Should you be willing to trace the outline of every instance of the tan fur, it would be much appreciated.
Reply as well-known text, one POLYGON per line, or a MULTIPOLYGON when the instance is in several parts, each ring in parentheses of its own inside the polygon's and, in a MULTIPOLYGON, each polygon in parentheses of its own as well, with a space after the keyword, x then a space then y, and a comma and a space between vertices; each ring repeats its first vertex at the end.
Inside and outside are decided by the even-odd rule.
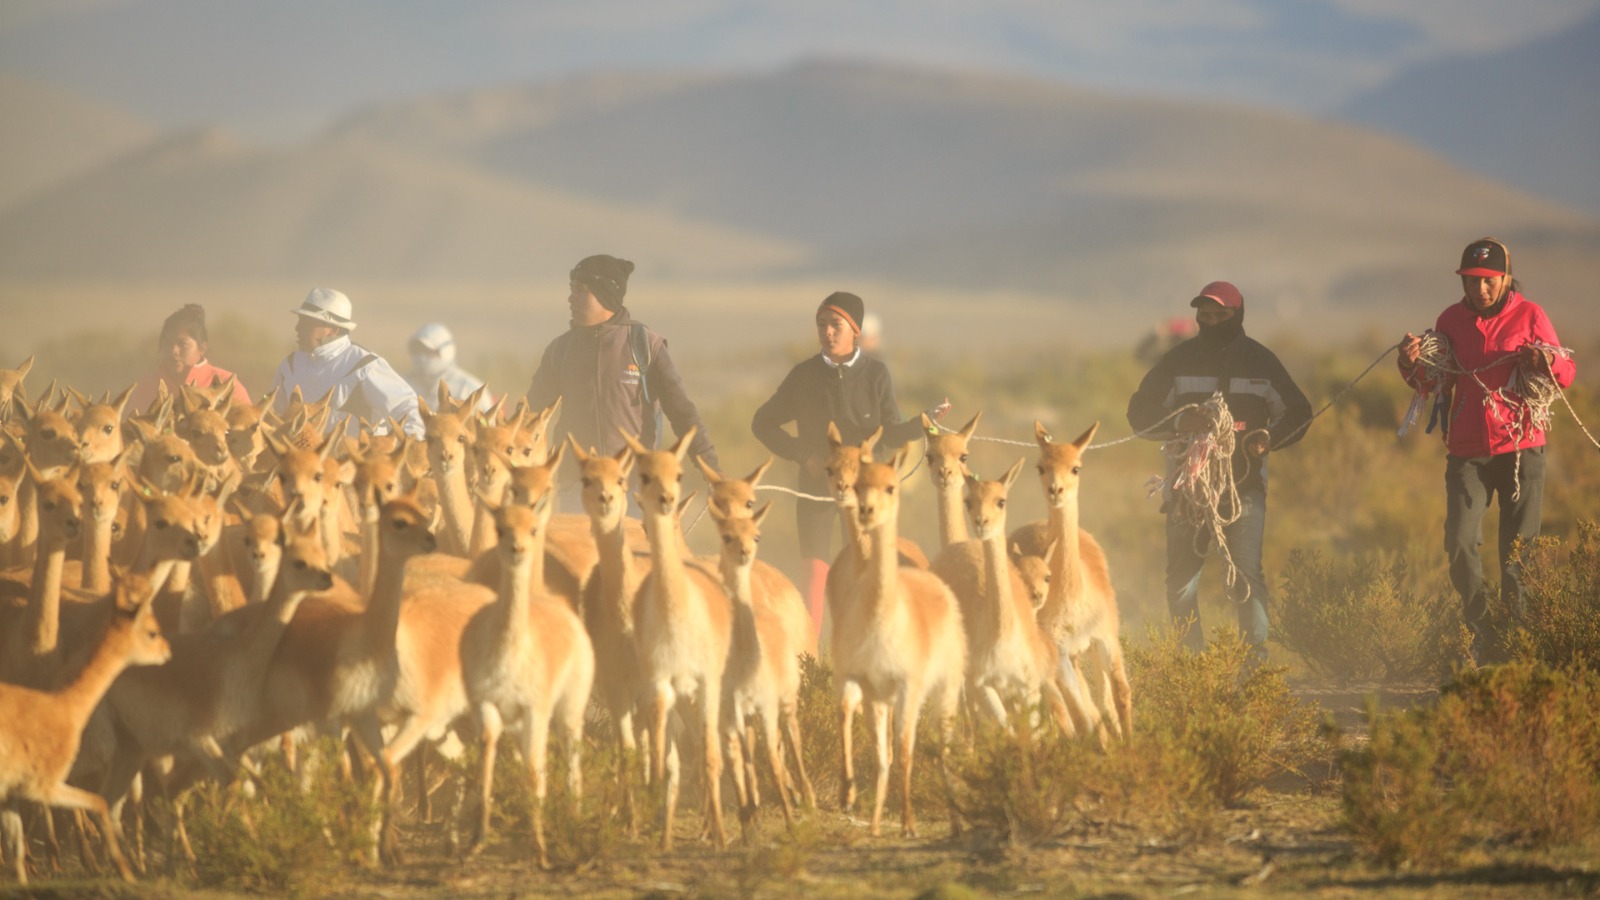
MULTIPOLYGON (((460 408, 434 411, 419 397, 420 412, 425 427, 427 452, 432 477, 438 485, 444 518, 439 534, 442 552, 466 557, 470 550, 473 515, 473 503, 466 478, 471 447, 475 439, 474 408, 484 388, 478 388, 460 408)), ((448 391, 440 385, 443 398, 448 401, 448 391)))
POLYGON ((965 477, 971 473, 967 466, 968 445, 981 417, 981 410, 955 434, 940 430, 925 412, 920 416, 927 439, 926 461, 937 499, 941 548, 967 541, 969 537, 962 501, 965 477))
POLYGON ((22 381, 34 365, 35 357, 31 355, 15 369, 0 369, 0 423, 8 420, 12 412, 14 400, 27 400, 22 381))
POLYGON ((618 773, 622 799, 622 812, 631 835, 637 828, 637 808, 627 767, 636 759, 640 740, 647 735, 643 711, 636 710, 644 686, 636 645, 635 624, 638 587, 652 564, 648 554, 636 554, 629 545, 627 523, 627 482, 634 464, 633 450, 625 446, 612 457, 585 450, 572 438, 571 444, 579 469, 582 503, 588 516, 599 557, 597 567, 584 586, 583 616, 596 659, 595 699, 608 713, 623 760, 618 773))
POLYGON ((1058 655, 1053 642, 1040 630, 1024 579, 1005 551, 1006 500, 1024 461, 1019 459, 999 481, 983 481, 965 474, 965 511, 977 538, 944 548, 930 569, 950 586, 959 602, 968 642, 967 695, 970 704, 1007 728, 1014 712, 1029 713, 1041 698, 1048 701, 1060 727, 1070 736, 1075 730, 1055 681, 1058 655))
POLYGON ((114 399, 107 397, 103 402, 87 405, 78 416, 76 425, 79 436, 79 458, 83 464, 106 463, 121 455, 123 448, 122 416, 134 388, 130 386, 114 399))
POLYGON ((79 476, 79 488, 83 498, 83 567, 79 584, 85 591, 104 592, 110 588, 110 565, 115 522, 123 502, 126 477, 120 453, 110 460, 83 464, 79 476))
POLYGON ((680 697, 697 703, 696 728, 701 739, 713 844, 719 849, 727 847, 719 792, 723 761, 719 739, 723 680, 732 630, 732 604, 716 576, 686 560, 678 515, 683 475, 683 460, 696 429, 691 426, 670 451, 649 451, 632 436, 624 434, 636 457, 636 494, 650 542, 654 567, 639 588, 635 632, 642 678, 653 703, 652 741, 655 777, 665 778, 666 804, 662 848, 672 850, 678 774, 675 766, 668 768, 668 755, 677 749, 677 735, 668 732, 668 719, 680 697))
MULTIPOLYGON (((894 552, 899 506, 899 469, 906 456, 902 449, 889 464, 863 463, 855 484, 855 512, 871 550, 847 600, 836 609, 832 654, 841 701, 842 762, 841 803, 847 809, 853 804, 854 790, 851 728, 856 709, 864 702, 870 714, 878 755, 878 777, 870 832, 879 835, 891 764, 890 725, 896 708, 901 711, 897 741, 901 766, 902 830, 907 837, 915 834, 915 819, 911 804, 911 775, 917 723, 923 703, 932 700, 946 743, 940 758, 943 766, 957 711, 966 663, 966 645, 959 605, 946 584, 927 571, 899 565, 894 552)), ((960 833, 960 822, 951 798, 952 832, 960 833)))
POLYGON ((1049 511, 1050 542, 1055 544, 1049 594, 1038 616, 1041 627, 1055 640, 1060 655, 1058 677, 1071 709, 1085 731, 1094 730, 1103 742, 1106 727, 1125 741, 1132 737, 1131 693, 1126 675, 1120 638, 1119 612, 1104 553, 1092 536, 1079 528, 1079 486, 1083 452, 1098 428, 1098 421, 1073 443, 1053 444, 1042 423, 1035 422, 1036 438, 1041 450, 1039 472, 1049 511))
POLYGON ((82 499, 77 483, 77 471, 71 468, 53 478, 42 474, 30 461, 27 465, 29 482, 33 484, 39 535, 37 558, 32 573, 7 572, 7 580, 12 586, 25 577, 27 604, 21 616, 4 632, 4 652, 0 659, 0 680, 41 688, 53 687, 62 664, 60 615, 63 572, 67 547, 80 536, 82 499))
MULTIPOLYGON (((793 634, 797 642, 792 644, 795 653, 810 653, 815 655, 817 651, 804 601, 792 582, 778 569, 760 558, 754 560, 751 572, 754 595, 761 604, 769 604, 790 628, 797 629, 793 634)), ((719 512, 726 518, 749 518, 756 508, 755 498, 757 485, 775 460, 769 458, 744 478, 727 478, 697 457, 696 462, 711 488, 707 506, 714 514, 719 512)))
MULTIPOLYGON (((544 560, 543 531, 553 504, 553 484, 531 507, 513 504, 500 507, 495 514, 503 578, 496 601, 476 614, 462 637, 463 677, 482 729, 483 746, 478 839, 489 831, 494 765, 499 737, 506 724, 518 728, 520 750, 533 782, 533 827, 535 847, 541 867, 550 867, 542 810, 547 793, 547 747, 552 720, 560 725, 567 754, 569 790, 575 800, 581 797, 581 749, 585 711, 594 677, 595 655, 582 623, 564 598, 545 597, 540 587, 544 560)), ((543 467, 554 471, 562 455, 560 446, 543 467)))
POLYGON ((353 596, 314 596, 303 601, 276 648, 266 681, 262 718, 241 734, 247 746, 306 724, 316 724, 330 731, 337 723, 348 722, 371 755, 379 759, 381 779, 376 788, 387 793, 395 783, 393 768, 381 764, 384 745, 376 723, 379 707, 392 701, 400 676, 397 645, 406 559, 435 549, 435 541, 423 512, 409 494, 385 503, 380 514, 380 573, 373 595, 363 609, 353 596))
POLYGON ((127 673, 114 684, 107 698, 120 735, 103 794, 115 805, 121 800, 146 760, 185 750, 211 763, 212 775, 226 781, 234 772, 219 755, 221 743, 261 719, 262 688, 280 638, 308 594, 329 589, 334 585, 319 534, 314 530, 298 532, 277 522, 275 548, 284 563, 267 599, 224 615, 199 632, 172 638, 172 658, 164 664, 127 673))
MULTIPOLYGON (((855 487, 861 467, 872 460, 872 451, 882 434, 881 426, 858 446, 844 443, 836 425, 830 421, 828 428, 829 452, 825 466, 830 490, 839 509, 846 541, 829 568, 825 588, 830 617, 838 623, 837 603, 852 590, 870 553, 871 535, 862 528, 855 512, 857 503, 855 487)), ((931 565, 925 555, 913 542, 896 536, 896 547, 900 564, 926 569, 931 565)))
POLYGON ((115 678, 128 666, 161 664, 171 656, 150 609, 148 583, 138 576, 125 576, 116 587, 117 610, 85 667, 58 691, 46 692, 0 683, 0 723, 27 723, 26 729, 0 728, 0 823, 19 884, 28 881, 20 816, 14 806, 17 801, 31 801, 53 807, 90 811, 96 815, 109 852, 123 878, 131 882, 134 878, 117 842, 117 829, 101 796, 65 784, 76 759, 84 727, 115 678))
POLYGON ((800 677, 798 653, 809 639, 810 629, 797 591, 788 587, 801 618, 787 617, 768 599, 759 601, 752 574, 762 522, 771 504, 748 515, 742 507, 737 515, 729 516, 714 501, 709 508, 718 530, 720 546, 720 572, 734 604, 734 621, 730 652, 725 673, 724 736, 740 805, 741 821, 747 832, 754 826, 759 804, 755 761, 756 743, 753 717, 759 716, 768 752, 768 759, 787 825, 793 825, 793 804, 800 801, 815 806, 814 792, 805 768, 797 712, 800 677), (796 785, 784 761, 779 727, 787 724, 790 747, 794 752, 802 788, 796 785))

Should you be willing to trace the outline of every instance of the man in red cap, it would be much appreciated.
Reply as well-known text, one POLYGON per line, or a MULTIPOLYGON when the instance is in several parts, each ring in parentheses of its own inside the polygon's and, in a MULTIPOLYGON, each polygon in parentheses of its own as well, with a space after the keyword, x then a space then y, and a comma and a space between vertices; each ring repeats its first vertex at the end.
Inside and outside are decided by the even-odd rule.
POLYGON ((1452 583, 1463 600, 1463 616, 1474 637, 1474 653, 1480 658, 1498 652, 1487 642, 1487 600, 1479 551, 1485 508, 1496 493, 1500 499, 1501 596, 1511 614, 1521 615, 1524 603, 1520 572, 1511 553, 1517 540, 1530 540, 1540 533, 1546 436, 1516 392, 1517 379, 1531 372, 1550 375, 1564 389, 1575 379, 1575 363, 1569 354, 1556 352, 1560 342, 1544 310, 1524 297, 1513 275, 1507 246, 1487 236, 1465 247, 1458 270, 1465 296, 1442 311, 1433 329, 1451 342, 1453 368, 1470 374, 1438 373, 1418 365, 1422 339, 1408 332, 1400 344, 1399 370, 1408 383, 1423 393, 1437 392, 1436 406, 1447 449, 1445 544, 1452 583))
MULTIPOLYGON (((1240 509, 1233 510, 1230 495, 1225 495, 1218 513, 1225 518, 1238 516, 1222 533, 1238 576, 1229 587, 1242 633, 1263 659, 1268 635, 1267 587, 1262 568, 1268 453, 1298 441, 1313 415, 1309 403, 1273 352, 1243 333, 1244 303, 1241 292, 1230 282, 1218 281, 1205 285, 1191 301, 1199 329, 1198 335, 1174 347, 1150 370, 1129 402, 1126 418, 1135 431, 1150 439, 1167 440, 1191 435, 1206 427, 1206 419, 1193 409, 1163 423, 1176 409, 1205 402, 1220 391, 1233 419, 1236 438, 1232 466, 1240 509)), ((1186 629, 1186 646, 1198 653, 1204 642, 1199 616, 1198 583, 1211 536, 1198 530, 1171 494, 1177 460, 1169 458, 1163 509, 1167 514, 1167 602, 1175 623, 1186 629)))

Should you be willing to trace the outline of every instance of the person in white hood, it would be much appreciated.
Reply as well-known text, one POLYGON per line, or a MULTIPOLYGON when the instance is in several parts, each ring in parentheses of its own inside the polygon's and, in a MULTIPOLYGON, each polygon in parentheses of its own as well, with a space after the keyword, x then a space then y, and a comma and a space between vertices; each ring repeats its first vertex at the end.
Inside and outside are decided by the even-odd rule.
MULTIPOLYGON (((465 397, 483 385, 483 380, 456 365, 457 349, 452 334, 446 326, 440 323, 426 324, 412 335, 408 343, 412 364, 407 380, 415 392, 431 404, 435 402, 441 380, 445 383, 452 397, 458 400, 465 397)), ((486 393, 480 400, 479 409, 485 411, 492 407, 492 398, 486 393)))
POLYGON ((296 309, 298 349, 285 358, 276 371, 272 386, 279 389, 274 408, 281 414, 287 410, 291 393, 298 386, 305 402, 317 402, 332 389, 332 405, 337 415, 330 421, 354 436, 362 418, 374 424, 379 433, 388 432, 387 419, 392 416, 406 433, 420 440, 425 435, 416 393, 385 359, 350 341, 349 333, 356 327, 350 298, 335 289, 313 288, 302 305, 296 309))

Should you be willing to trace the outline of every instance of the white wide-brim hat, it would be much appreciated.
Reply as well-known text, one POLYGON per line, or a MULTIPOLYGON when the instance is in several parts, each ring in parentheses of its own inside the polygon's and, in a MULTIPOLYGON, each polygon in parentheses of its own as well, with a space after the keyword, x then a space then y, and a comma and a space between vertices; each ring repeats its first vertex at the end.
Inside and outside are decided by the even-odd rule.
POLYGON ((357 326, 352 317, 353 309, 350 299, 338 290, 318 287, 311 290, 300 307, 291 310, 295 314, 333 326, 351 330, 357 326))

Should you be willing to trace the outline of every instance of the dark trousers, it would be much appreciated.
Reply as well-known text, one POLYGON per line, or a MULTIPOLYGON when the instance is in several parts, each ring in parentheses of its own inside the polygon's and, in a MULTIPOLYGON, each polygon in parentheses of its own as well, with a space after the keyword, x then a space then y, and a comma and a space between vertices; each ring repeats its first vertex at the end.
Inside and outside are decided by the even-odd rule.
POLYGON ((1498 545, 1501 568, 1502 599, 1518 618, 1525 609, 1520 568, 1510 558, 1516 539, 1530 540, 1540 532, 1545 464, 1544 446, 1514 452, 1479 458, 1448 457, 1445 478, 1447 501, 1444 541, 1452 584, 1462 599, 1464 620, 1476 636, 1484 623, 1487 605, 1480 551, 1482 540, 1482 522, 1490 501, 1498 494, 1500 515, 1498 545))
MULTIPOLYGON (((1262 564, 1266 514, 1266 492, 1264 484, 1240 488, 1241 516, 1223 530, 1223 537, 1238 575, 1227 591, 1236 605, 1238 625, 1246 641, 1263 653, 1268 635, 1267 590, 1262 564)), ((1169 610, 1176 624, 1190 623, 1185 643, 1188 648, 1197 653, 1203 649, 1204 642, 1199 615, 1198 586, 1205 558, 1214 550, 1209 535, 1201 533, 1174 510, 1169 513, 1166 526, 1167 548, 1166 586, 1169 610)))
MULTIPOLYGON (((840 514, 836 503, 796 498, 797 535, 801 557, 805 559, 817 559, 831 564, 834 556, 833 537, 839 525, 840 514)), ((819 496, 826 496, 828 492, 825 487, 819 490, 807 491, 802 487, 801 492, 819 496)))

